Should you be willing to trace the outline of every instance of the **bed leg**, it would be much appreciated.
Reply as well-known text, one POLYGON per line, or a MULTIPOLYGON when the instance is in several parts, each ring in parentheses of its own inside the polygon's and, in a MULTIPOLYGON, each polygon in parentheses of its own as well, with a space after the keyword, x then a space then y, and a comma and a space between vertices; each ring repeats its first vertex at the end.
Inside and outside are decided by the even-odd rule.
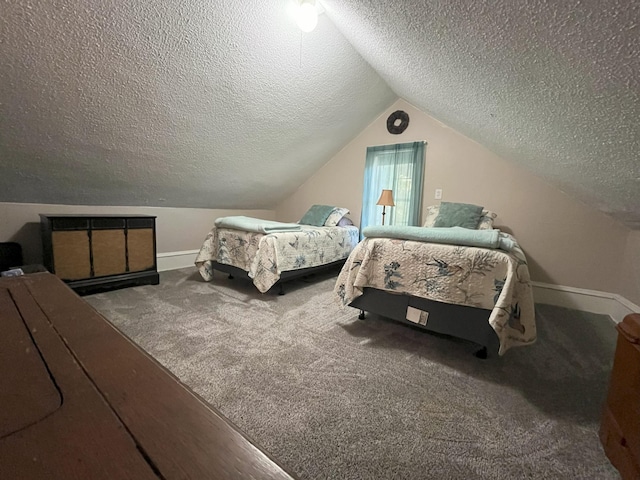
POLYGON ((365 319, 365 312, 364 310, 360 310, 360 312, 358 318, 358 319, 363 320, 365 319))
POLYGON ((474 356, 481 359, 487 359, 488 357, 488 351, 486 346, 483 346, 483 347, 474 353, 474 356))
POLYGON ((284 288, 282 282, 279 286, 279 290, 278 295, 285 295, 285 293, 284 288))
POLYGON ((231 274, 229 274, 228 277, 228 279, 232 279, 230 280, 234 279, 234 276, 231 274))

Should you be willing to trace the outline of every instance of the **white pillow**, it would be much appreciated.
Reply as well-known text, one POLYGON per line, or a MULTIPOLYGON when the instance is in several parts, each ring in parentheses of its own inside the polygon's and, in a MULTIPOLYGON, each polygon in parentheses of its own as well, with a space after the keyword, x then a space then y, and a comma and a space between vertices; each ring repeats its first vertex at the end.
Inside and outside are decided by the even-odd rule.
POLYGON ((335 207, 334 209, 325 222, 323 226, 337 226, 338 223, 345 215, 350 213, 349 209, 339 207, 335 207))
POLYGON ((488 210, 483 209, 477 229, 480 230, 489 229, 493 229, 493 223, 498 214, 488 210))
POLYGON ((433 205, 426 207, 426 216, 425 221, 423 225, 423 227, 433 227, 434 224, 439 212, 439 205, 433 205))
MULTIPOLYGON (((497 216, 497 214, 489 210, 483 209, 477 229, 481 230, 486 229, 492 229, 494 220, 497 216)), ((432 205, 427 207, 426 208, 426 216, 425 221, 422 227, 433 227, 434 224, 439 212, 439 205, 432 205)))

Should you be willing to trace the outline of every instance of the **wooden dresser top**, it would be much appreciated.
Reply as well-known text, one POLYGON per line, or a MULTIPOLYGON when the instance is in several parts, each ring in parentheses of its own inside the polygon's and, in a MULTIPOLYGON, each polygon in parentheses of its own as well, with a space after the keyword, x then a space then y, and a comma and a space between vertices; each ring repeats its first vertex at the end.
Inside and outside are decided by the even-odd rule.
POLYGON ((290 475, 250 441, 229 421, 185 386, 151 357, 124 336, 53 274, 37 273, 31 275, 0 279, 0 403, 4 412, 0 415, 0 470, 6 478, 90 479, 167 479, 182 478, 205 479, 292 479, 290 475))

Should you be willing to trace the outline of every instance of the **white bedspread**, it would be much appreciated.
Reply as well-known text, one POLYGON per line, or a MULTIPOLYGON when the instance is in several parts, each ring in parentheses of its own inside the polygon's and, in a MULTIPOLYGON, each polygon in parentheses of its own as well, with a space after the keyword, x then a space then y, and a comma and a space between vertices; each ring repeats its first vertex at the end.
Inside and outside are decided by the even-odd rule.
POLYGON ((334 291, 340 304, 345 306, 363 293, 363 288, 368 287, 416 296, 447 303, 477 307, 491 310, 489 321, 500 341, 500 356, 513 346, 532 344, 536 338, 535 314, 532 290, 526 258, 518 245, 509 253, 500 250, 384 238, 366 238, 352 252, 338 277, 334 291))
POLYGON ((201 275, 205 280, 210 281, 213 277, 212 261, 234 266, 246 271, 259 291, 264 293, 278 281, 282 272, 324 265, 347 258, 358 242, 359 232, 358 228, 353 226, 341 227, 315 227, 302 225, 300 231, 271 233, 266 234, 214 227, 207 236, 195 261, 201 275))

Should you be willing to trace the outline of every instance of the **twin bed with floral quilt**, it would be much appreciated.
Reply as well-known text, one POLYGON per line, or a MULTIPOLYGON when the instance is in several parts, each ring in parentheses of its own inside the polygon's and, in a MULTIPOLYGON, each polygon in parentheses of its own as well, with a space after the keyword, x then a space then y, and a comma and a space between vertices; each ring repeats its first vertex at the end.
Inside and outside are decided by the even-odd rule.
POLYGON ((299 223, 284 223, 239 216, 218 218, 205 240, 196 258, 195 264, 204 280, 211 281, 215 270, 223 271, 231 276, 237 275, 249 277, 260 292, 265 293, 278 283, 282 295, 282 282, 306 275, 318 270, 341 266, 359 241, 359 229, 343 219, 348 209, 330 206, 313 205, 299 223))
POLYGON ((427 218, 426 227, 368 227, 363 230, 364 239, 353 251, 339 274, 334 291, 338 302, 344 306, 350 305, 361 310, 360 319, 368 311, 437 332, 469 340, 482 346, 476 356, 483 357, 497 353, 502 356, 510 347, 532 344, 536 338, 534 302, 526 258, 521 248, 512 236, 491 228, 491 222, 484 228, 434 227, 433 219, 427 218))

